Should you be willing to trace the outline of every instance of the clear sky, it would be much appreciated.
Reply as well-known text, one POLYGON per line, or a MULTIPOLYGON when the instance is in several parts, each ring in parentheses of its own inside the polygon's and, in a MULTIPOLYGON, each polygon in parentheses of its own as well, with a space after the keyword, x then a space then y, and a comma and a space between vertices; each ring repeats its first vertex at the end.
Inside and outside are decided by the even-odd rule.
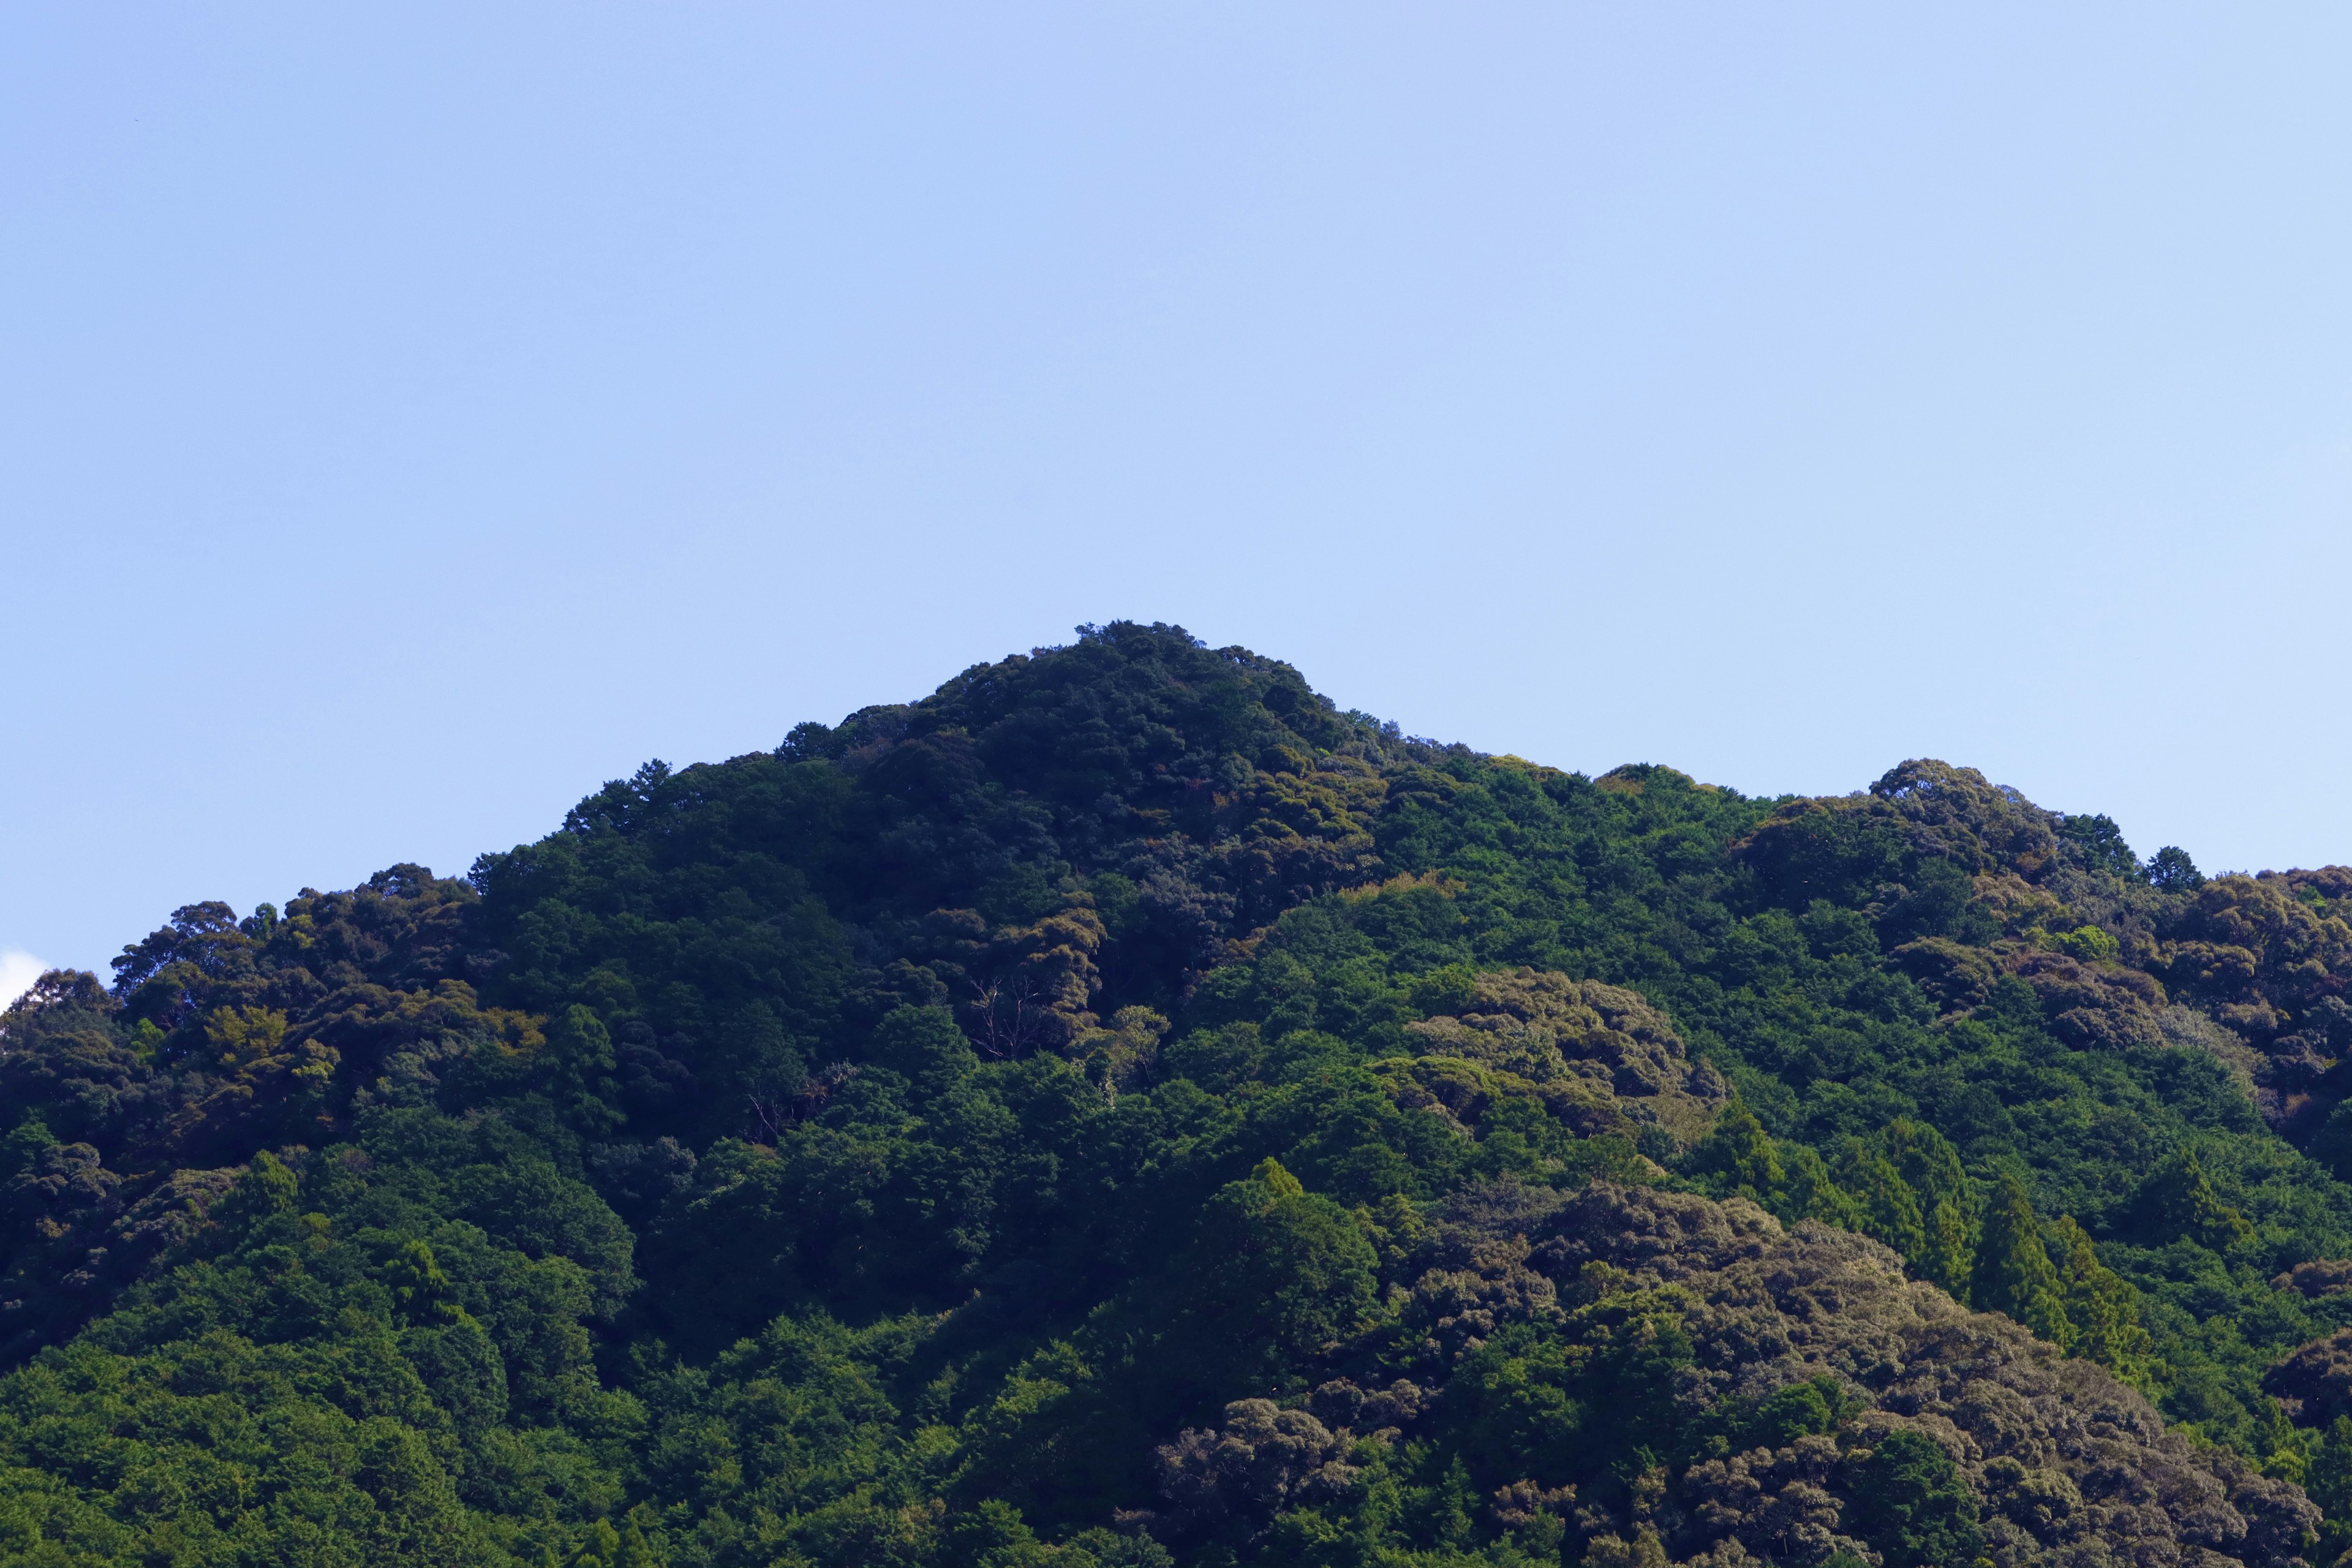
POLYGON ((2110 813, 2142 853, 2178 842, 2209 869, 2352 861, 2346 687, 2352 440, 2352 14, 2340 7, 1105 4, 1055 5, 13 5, 0 11, 0 978, 13 992, 34 961, 96 967, 184 901, 278 900, 411 858, 445 871, 552 828, 573 799, 643 761, 723 758, 1104 619, 1165 619, 1293 661, 1334 699, 1428 734, 1578 770, 1654 760, 1751 793, 1850 791, 1916 754, 1975 765, 2053 808, 2110 813))

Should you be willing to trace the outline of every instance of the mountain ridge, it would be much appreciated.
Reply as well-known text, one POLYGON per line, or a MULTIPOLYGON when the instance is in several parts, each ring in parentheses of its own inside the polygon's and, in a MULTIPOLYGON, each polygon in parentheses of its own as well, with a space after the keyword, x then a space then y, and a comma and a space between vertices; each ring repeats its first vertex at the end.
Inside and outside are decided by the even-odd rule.
POLYGON ((1444 1563, 2322 1561, 2352 1540, 2352 1420, 2336 1428, 2352 1301, 2324 1265, 2352 1254, 2348 869, 2203 878, 2178 849, 2138 860, 2106 818, 2046 812, 1969 769, 1914 760, 1854 795, 1758 800, 1647 763, 1591 778, 1414 738, 1319 698, 1287 664, 1118 622, 720 764, 649 765, 583 799, 553 835, 440 879, 415 866, 249 913, 191 904, 96 977, 52 973, 0 1020, 9 1186, 0 1307, 0 1560, 795 1563, 1444 1563), (1744 1235, 1745 1261, 1630 1260, 1670 1212, 1687 1235, 1744 1235), (1841 1312, 1739 1273, 1773 1248, 1853 1305, 1841 1312), (1976 1305, 1947 1373, 1916 1290, 1976 1305), (1809 1322, 1843 1335, 1817 1353, 1768 1350, 1809 1322))

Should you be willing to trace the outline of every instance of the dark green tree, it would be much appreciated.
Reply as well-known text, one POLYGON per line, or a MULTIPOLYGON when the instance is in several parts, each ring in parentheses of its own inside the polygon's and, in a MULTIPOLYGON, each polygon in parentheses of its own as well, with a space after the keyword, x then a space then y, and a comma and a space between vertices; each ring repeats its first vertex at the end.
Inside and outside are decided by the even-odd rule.
POLYGON ((1927 1254, 1927 1237, 1917 1194, 1880 1149, 1863 1140, 1848 1139, 1840 1147, 1833 1171, 1841 1186, 1852 1195, 1857 1228, 1897 1251, 1916 1266, 1927 1254))
POLYGON ((2063 1285, 2043 1245, 2040 1225, 2024 1185, 2014 1173, 2003 1170, 1996 1179, 1986 1210, 1971 1289, 1971 1302, 1980 1310, 2001 1311, 2042 1339, 2066 1349, 2073 1343, 2075 1331, 2065 1311, 2063 1285))
POLYGON ((2160 891, 2175 893, 2190 892, 2203 886, 2206 879, 2199 871, 2193 860, 2186 851, 2174 845, 2160 848, 2150 858, 2145 868, 2146 879, 2160 891))
POLYGON ((1898 1429, 1848 1461, 1846 1526, 1882 1553, 1884 1568, 1962 1568, 1975 1562, 1985 1545, 1976 1501, 1950 1457, 1930 1438, 1915 1430, 1898 1429))
POLYGON ((2143 879, 2146 875, 2114 819, 2103 814, 2063 816, 2056 824, 2059 836, 2072 846, 2089 869, 2127 880, 2143 879))
POLYGON ((1975 1197, 1955 1146, 1930 1124, 1899 1116, 1889 1126, 1883 1140, 1889 1160, 1916 1199, 1920 1220, 1919 1250, 1909 1255, 1920 1276, 1958 1298, 1966 1296, 1974 1266, 1975 1197))
POLYGON ((1171 1352, 1192 1358, 1195 1373, 1215 1371, 1215 1382, 1238 1391, 1282 1380, 1286 1367, 1339 1339, 1363 1321, 1373 1308, 1376 1262, 1370 1241, 1349 1210, 1307 1191, 1278 1161, 1261 1161, 1249 1177, 1224 1185, 1210 1199, 1184 1270, 1183 1321, 1171 1352))
POLYGON ((2210 1250, 2224 1251, 2251 1236, 2253 1228, 2238 1209, 2225 1202, 2215 1190, 2194 1147, 2186 1146, 2164 1164, 2150 1184, 2146 1199, 2159 1234, 2184 1235, 2210 1250))

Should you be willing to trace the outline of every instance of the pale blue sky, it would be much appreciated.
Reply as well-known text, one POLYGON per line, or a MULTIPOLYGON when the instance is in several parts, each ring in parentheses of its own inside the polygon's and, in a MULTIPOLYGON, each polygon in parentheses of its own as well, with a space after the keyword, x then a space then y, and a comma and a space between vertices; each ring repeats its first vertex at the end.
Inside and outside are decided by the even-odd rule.
POLYGON ((2352 12, 2326 7, 1189 5, 962 6, 17 5, 0 12, 0 951, 93 967, 183 901, 278 900, 412 858, 446 871, 552 827, 572 800, 646 758, 723 758, 1096 620, 1159 617, 1292 660, 1333 698, 1429 734, 1586 771, 1654 760, 1754 793, 1848 791, 1912 754, 1973 764, 2056 808, 2110 812, 2142 852, 2177 841, 2209 868, 2352 861, 2344 689, 2352 443, 2352 12))

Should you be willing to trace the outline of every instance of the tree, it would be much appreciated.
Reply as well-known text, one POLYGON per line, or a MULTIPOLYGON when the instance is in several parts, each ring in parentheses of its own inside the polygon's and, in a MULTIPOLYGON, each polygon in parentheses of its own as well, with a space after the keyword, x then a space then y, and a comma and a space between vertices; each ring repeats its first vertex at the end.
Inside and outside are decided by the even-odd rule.
POLYGON ((1970 1294, 1978 1309, 2003 1312, 2042 1338, 2064 1349, 2072 1345, 2075 1331, 2065 1312, 2062 1283, 2044 1247, 2036 1215, 2024 1185, 2013 1173, 2001 1172, 1987 1207, 1970 1294))
POLYGON ((2072 1353, 2108 1368, 2146 1392, 2153 1388, 2161 1371, 2153 1355, 2151 1337, 2140 1323, 2137 1294, 2129 1284, 2097 1261, 2089 1235, 2070 1216, 2062 1216, 2052 1226, 2064 1313, 2074 1331, 2072 1353))
POLYGON ((299 1180, 292 1170, 268 1150, 257 1151, 220 1208, 223 1218, 232 1224, 249 1227, 258 1225, 271 1216, 293 1213, 299 1201, 299 1180))
POLYGON ((1210 1199, 1182 1276, 1190 1284, 1173 1352, 1189 1360, 1185 1382, 1232 1387, 1237 1394, 1296 1380, 1295 1366, 1360 1324, 1373 1306, 1376 1264, 1370 1243, 1350 1213, 1329 1199, 1310 1193, 1277 1162, 1268 1157, 1243 1180, 1228 1184, 1210 1199))
POLYGON ((2326 1512, 2329 1521, 2322 1536, 2321 1560, 2336 1557, 2352 1547, 2352 1417, 2337 1415, 2315 1446, 2304 1484, 2308 1494, 2326 1512))
POLYGON ((945 1093, 966 1079, 977 1065, 976 1053, 946 1008, 900 1006, 887 1015, 877 1029, 871 1054, 874 1063, 907 1077, 920 1099, 930 1099, 945 1093))
POLYGON ((2130 880, 2143 879, 2144 872, 2115 821, 2104 814, 2063 816, 2059 820, 2057 833, 2074 847, 2090 869, 2130 880))
POLYGON ((1846 1228, 1858 1228, 1859 1210, 1853 1196, 1835 1181, 1827 1163, 1814 1149, 1803 1144, 1787 1144, 1779 1151, 1785 1173, 1773 1211, 1786 1222, 1809 1218, 1846 1228))
POLYGON ((440 1268, 427 1242, 411 1238, 385 1267, 383 1277, 392 1290, 395 1305, 411 1323, 423 1326, 455 1322, 462 1314, 454 1298, 451 1281, 440 1268))
POLYGON ((2152 886, 2164 892, 2191 892, 2201 887, 2206 880, 2186 851, 2176 846, 2168 846, 2158 849, 2149 859, 2145 868, 2146 879, 2152 886))
POLYGON ((1744 1103, 1735 1097, 1720 1114, 1712 1131, 1694 1149, 1690 1163, 1693 1172, 1715 1178, 1709 1186, 1726 1195, 1741 1195, 1769 1208, 1785 1186, 1787 1176, 1771 1137, 1744 1103))
POLYGON ((1882 1552, 1884 1568, 1962 1568, 1973 1563, 1985 1545, 1975 1500, 1949 1456, 1928 1436, 1908 1428, 1889 1432, 1874 1448, 1859 1451, 1848 1464, 1846 1526, 1882 1552))
POLYGON ((1916 1263, 1927 1251, 1927 1234, 1916 1194, 1885 1154, 1862 1141, 1849 1139, 1841 1146, 1835 1173, 1843 1187, 1852 1194, 1859 1228, 1916 1263))
POLYGON ((593 1136, 608 1134, 627 1120, 613 1102, 619 1097, 619 1085, 612 1076, 616 1063, 611 1035, 593 1009, 575 1004, 562 1010, 549 1026, 545 1044, 531 1065, 551 1098, 581 1131, 593 1136))
POLYGON ((592 1521, 584 1539, 570 1561, 569 1568, 617 1568, 622 1540, 610 1522, 601 1518, 592 1521))
POLYGON ((1958 1297, 1966 1295, 1974 1260, 1974 1196, 1954 1145, 1931 1125, 1907 1118, 1897 1118, 1889 1126, 1884 1137, 1890 1159, 1919 1202, 1921 1226, 1920 1250, 1910 1257, 1921 1276, 1958 1297))
POLYGON ((2157 1173, 2146 1194, 2146 1204, 2158 1230, 2186 1237, 2212 1250, 2223 1251, 2252 1236, 2253 1227, 2237 1208, 2224 1202, 2213 1187, 2194 1146, 2186 1146, 2157 1173))

